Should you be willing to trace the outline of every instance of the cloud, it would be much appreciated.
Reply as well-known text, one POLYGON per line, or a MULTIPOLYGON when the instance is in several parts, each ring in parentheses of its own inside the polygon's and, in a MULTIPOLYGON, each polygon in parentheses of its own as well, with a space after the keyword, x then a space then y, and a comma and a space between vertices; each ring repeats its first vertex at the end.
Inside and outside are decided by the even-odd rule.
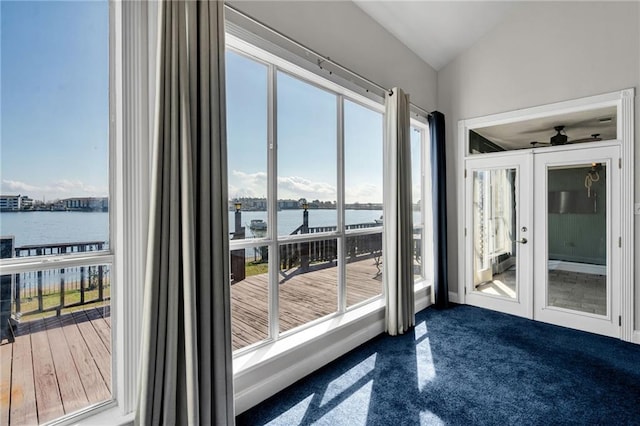
MULTIPOLYGON (((323 182, 317 182, 298 176, 292 176, 282 177, 278 177, 278 199, 296 199, 305 198, 309 200, 334 201, 337 197, 337 193, 335 185, 323 182)), ((268 182, 267 173, 263 172, 249 173, 233 169, 229 175, 229 198, 252 197, 266 198, 268 182)))
POLYGON ((278 177, 278 198, 281 199, 287 199, 285 198, 296 199, 305 198, 309 200, 332 201, 336 200, 337 196, 336 186, 323 182, 314 182, 302 177, 291 176, 289 177, 278 177))
POLYGON ((68 198, 72 197, 91 196, 99 197, 108 195, 108 186, 98 186, 90 185, 78 180, 61 180, 42 185, 35 184, 19 181, 4 179, 0 185, 0 190, 3 194, 26 195, 35 199, 42 199, 44 198, 48 200, 68 198))
POLYGON ((233 170, 229 177, 229 197, 232 198, 253 197, 258 198, 266 198, 267 194, 267 173, 265 172, 248 173, 236 170, 233 170))
POLYGON ((346 203, 382 203, 383 194, 383 190, 381 186, 372 184, 359 184, 361 185, 347 186, 345 192, 345 197, 346 203))

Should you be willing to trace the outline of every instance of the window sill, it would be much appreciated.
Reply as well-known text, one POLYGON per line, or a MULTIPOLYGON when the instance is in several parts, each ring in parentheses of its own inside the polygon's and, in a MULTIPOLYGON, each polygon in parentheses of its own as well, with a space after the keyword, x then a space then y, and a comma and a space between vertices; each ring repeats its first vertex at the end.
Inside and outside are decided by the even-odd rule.
POLYGON ((334 332, 351 324, 363 318, 383 311, 384 307, 384 298, 379 298, 369 303, 326 320, 300 331, 281 338, 276 341, 270 343, 259 347, 254 350, 242 353, 235 358, 233 363, 234 375, 243 374, 259 367, 264 364, 287 354, 302 345, 309 344, 316 341, 330 332, 334 332))
POLYGON ((102 406, 94 408, 76 415, 45 424, 51 426, 118 426, 133 425, 135 416, 135 412, 123 414, 121 409, 114 400, 102 406))

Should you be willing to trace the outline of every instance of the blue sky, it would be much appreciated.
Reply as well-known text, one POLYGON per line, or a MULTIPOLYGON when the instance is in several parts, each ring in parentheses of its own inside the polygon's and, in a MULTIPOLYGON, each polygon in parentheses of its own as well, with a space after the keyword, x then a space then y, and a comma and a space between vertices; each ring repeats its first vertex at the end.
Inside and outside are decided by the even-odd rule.
POLYGON ((1 52, 0 83, 1 112, 0 173, 1 193, 6 194, 23 194, 38 199, 50 199, 74 196, 107 196, 108 168, 108 5, 106 1, 78 2, 1 1, 0 3, 1 52))
MULTIPOLYGON (((104 1, 0 1, 0 91, 0 193, 5 194, 20 194, 47 200, 77 196, 105 196, 108 192, 108 3, 104 1)), ((278 198, 336 201, 337 196, 337 119, 337 99, 335 95, 283 73, 277 73, 278 95, 278 198)), ((265 65, 230 51, 227 55, 227 90, 229 197, 265 197, 267 188, 267 69, 265 65)), ((381 114, 349 101, 345 101, 345 186, 346 202, 382 202, 382 156, 383 118, 381 114)))
MULTIPOLYGON (((309 200, 336 201, 337 194, 337 97, 333 94, 279 71, 277 76, 278 194, 279 199, 296 199, 305 198, 309 200)), ((229 197, 266 197, 268 144, 267 137, 267 66, 233 52, 227 53, 227 98, 229 182, 229 197)), ((382 158, 383 118, 381 114, 349 101, 345 101, 345 186, 346 202, 382 202, 382 158)))

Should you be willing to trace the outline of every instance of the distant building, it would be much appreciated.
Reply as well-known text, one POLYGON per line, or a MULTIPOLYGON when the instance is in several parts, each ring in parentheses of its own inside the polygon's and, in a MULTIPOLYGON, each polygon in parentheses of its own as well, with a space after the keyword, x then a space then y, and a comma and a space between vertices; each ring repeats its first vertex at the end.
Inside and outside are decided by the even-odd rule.
POLYGON ((99 211, 101 212, 108 211, 108 197, 75 197, 61 200, 63 204, 65 209, 69 211, 99 211))
POLYGON ((20 209, 23 210, 30 210, 33 208, 34 204, 34 200, 31 198, 27 196, 21 196, 20 199, 20 209))
POLYGON ((278 200, 278 209, 297 209, 299 208, 299 204, 297 200, 278 200))
POLYGON ((16 211, 20 210, 21 204, 21 195, 0 195, 0 211, 16 211))

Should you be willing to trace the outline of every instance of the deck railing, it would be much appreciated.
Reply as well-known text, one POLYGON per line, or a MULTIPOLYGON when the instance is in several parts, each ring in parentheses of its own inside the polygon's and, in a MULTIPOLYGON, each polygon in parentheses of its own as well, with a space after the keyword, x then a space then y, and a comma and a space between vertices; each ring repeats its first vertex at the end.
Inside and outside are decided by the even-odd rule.
MULTIPOLYGON (((110 265, 98 265, 58 268, 12 274, 14 314, 15 318, 55 311, 59 317, 62 310, 95 303, 103 302, 110 299, 110 265)), ((56 243, 37 245, 28 245, 15 247, 15 257, 21 257, 47 255, 53 255, 99 251, 107 248, 108 244, 102 241, 90 241, 88 242, 56 243)))
MULTIPOLYGON (((332 262, 338 258, 337 239, 329 237, 325 240, 289 243, 280 246, 280 268, 284 271, 300 266, 303 271, 308 270, 310 264, 321 262, 332 262)), ((346 252, 349 259, 353 259, 359 256, 380 254, 382 249, 382 229, 378 223, 363 223, 346 225, 347 230, 379 227, 379 232, 361 235, 352 235, 347 238, 346 252)), ((303 224, 291 233, 291 235, 304 234, 314 234, 324 232, 332 232, 336 230, 337 226, 330 226, 308 227, 303 224)))

